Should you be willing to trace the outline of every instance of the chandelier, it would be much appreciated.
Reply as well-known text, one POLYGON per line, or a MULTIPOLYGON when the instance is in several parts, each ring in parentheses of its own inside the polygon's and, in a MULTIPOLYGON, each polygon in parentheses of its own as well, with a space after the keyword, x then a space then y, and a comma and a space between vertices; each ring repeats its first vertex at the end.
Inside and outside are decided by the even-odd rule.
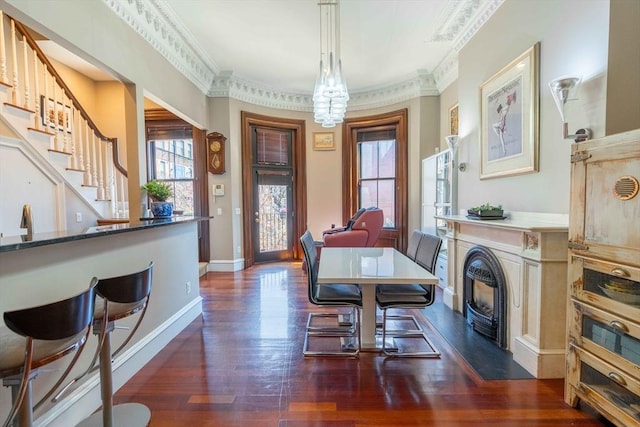
POLYGON ((342 65, 340 57, 340 43, 339 0, 320 0, 320 69, 315 85, 313 97, 314 109, 314 122, 322 124, 323 127, 333 127, 338 123, 343 122, 349 97, 345 80, 342 75, 342 65))

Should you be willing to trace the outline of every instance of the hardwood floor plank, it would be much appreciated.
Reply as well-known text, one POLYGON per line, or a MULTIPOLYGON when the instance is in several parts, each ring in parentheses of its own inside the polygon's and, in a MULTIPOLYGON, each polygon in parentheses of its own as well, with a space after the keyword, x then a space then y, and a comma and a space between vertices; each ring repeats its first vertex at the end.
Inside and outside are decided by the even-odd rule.
POLYGON ((289 427, 308 426, 356 427, 363 426, 571 426, 592 427, 608 425, 603 419, 589 411, 571 408, 563 402, 563 380, 483 380, 475 372, 420 314, 416 316, 434 344, 442 354, 439 359, 388 359, 376 353, 364 353, 358 358, 304 358, 301 352, 308 312, 319 310, 308 302, 306 278, 299 263, 276 263, 256 266, 244 271, 229 273, 208 273, 201 278, 201 294, 203 298, 203 317, 193 322, 116 393, 115 403, 139 402, 148 406, 152 413, 150 427, 196 426, 289 427))

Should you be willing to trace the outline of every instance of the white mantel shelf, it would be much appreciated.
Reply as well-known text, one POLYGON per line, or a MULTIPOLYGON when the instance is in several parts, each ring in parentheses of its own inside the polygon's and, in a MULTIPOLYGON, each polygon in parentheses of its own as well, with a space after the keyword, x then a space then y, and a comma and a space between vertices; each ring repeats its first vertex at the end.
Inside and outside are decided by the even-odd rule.
POLYGON ((467 218, 464 210, 460 215, 442 216, 435 217, 446 222, 447 256, 447 282, 443 292, 443 302, 456 311, 462 312, 465 259, 469 250, 475 246, 482 246, 490 249, 500 262, 507 283, 507 322, 508 348, 513 354, 514 360, 537 378, 562 378, 565 371, 565 339, 568 239, 568 214, 506 212, 507 219, 499 220, 482 220, 467 218))
POLYGON ((568 232, 568 214, 535 213, 519 212, 505 212, 506 219, 498 220, 481 220, 469 218, 465 215, 436 216, 437 219, 456 222, 474 224, 481 224, 488 227, 504 228, 523 231, 538 232, 568 232))

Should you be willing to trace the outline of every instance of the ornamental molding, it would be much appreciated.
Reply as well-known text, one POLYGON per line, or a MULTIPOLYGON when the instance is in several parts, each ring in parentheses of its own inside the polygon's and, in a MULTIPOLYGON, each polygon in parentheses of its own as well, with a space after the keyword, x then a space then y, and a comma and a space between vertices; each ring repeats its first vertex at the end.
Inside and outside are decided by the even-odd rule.
MULTIPOLYGON (((313 111, 312 93, 293 93, 244 78, 229 71, 221 71, 164 0, 103 0, 105 4, 180 72, 206 95, 212 97, 228 97, 257 105, 280 109, 299 111, 313 111)), ((397 82, 350 93, 349 110, 361 110, 385 106, 422 96, 437 96, 458 78, 458 53, 471 38, 505 0, 452 0, 437 18, 435 30, 428 40, 432 42, 443 42, 452 43, 452 50, 433 71, 417 70, 414 75, 406 77, 397 82)))

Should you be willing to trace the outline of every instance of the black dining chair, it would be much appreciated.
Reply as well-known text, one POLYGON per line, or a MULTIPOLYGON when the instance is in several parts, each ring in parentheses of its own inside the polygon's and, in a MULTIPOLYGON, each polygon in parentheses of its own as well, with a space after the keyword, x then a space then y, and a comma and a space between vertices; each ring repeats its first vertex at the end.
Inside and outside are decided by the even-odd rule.
MULTIPOLYGON (((376 286, 376 301, 383 314, 382 323, 382 352, 388 356, 421 357, 438 357, 440 354, 421 328, 414 315, 388 315, 388 309, 405 309, 424 308, 434 303, 435 295, 435 285, 431 284, 427 285, 416 284, 404 285, 383 285, 376 286), (401 352, 397 349, 389 349, 387 341, 387 336, 394 338, 422 338, 428 346, 427 350, 401 352), (389 329, 388 321, 402 322, 409 321, 414 325, 412 329, 389 329)), ((417 249, 415 262, 431 273, 435 270, 436 261, 443 239, 433 235, 422 233, 417 249)))
POLYGON ((359 286, 355 284, 317 284, 319 262, 312 234, 307 230, 300 239, 305 258, 308 283, 308 298, 311 303, 318 306, 335 308, 346 307, 350 308, 350 321, 340 325, 341 313, 337 311, 333 312, 310 312, 308 317, 303 348, 303 355, 308 356, 358 356, 360 349, 360 310, 362 306, 362 296, 359 286), (340 351, 328 350, 311 350, 309 346, 311 337, 319 337, 323 338, 334 337, 340 338, 342 344, 340 351), (313 321, 317 318, 336 318, 336 326, 315 326, 313 321))
POLYGON ((70 373, 85 346, 91 327, 94 311, 96 278, 92 278, 88 290, 70 298, 39 306, 4 312, 3 316, 6 327, 0 327, 0 375, 4 385, 12 388, 12 406, 2 427, 8 427, 15 419, 15 425, 27 427, 33 425, 33 411, 43 403, 55 392, 70 373), (38 374, 40 368, 76 351, 58 380, 34 407, 32 401, 32 382, 38 374))

